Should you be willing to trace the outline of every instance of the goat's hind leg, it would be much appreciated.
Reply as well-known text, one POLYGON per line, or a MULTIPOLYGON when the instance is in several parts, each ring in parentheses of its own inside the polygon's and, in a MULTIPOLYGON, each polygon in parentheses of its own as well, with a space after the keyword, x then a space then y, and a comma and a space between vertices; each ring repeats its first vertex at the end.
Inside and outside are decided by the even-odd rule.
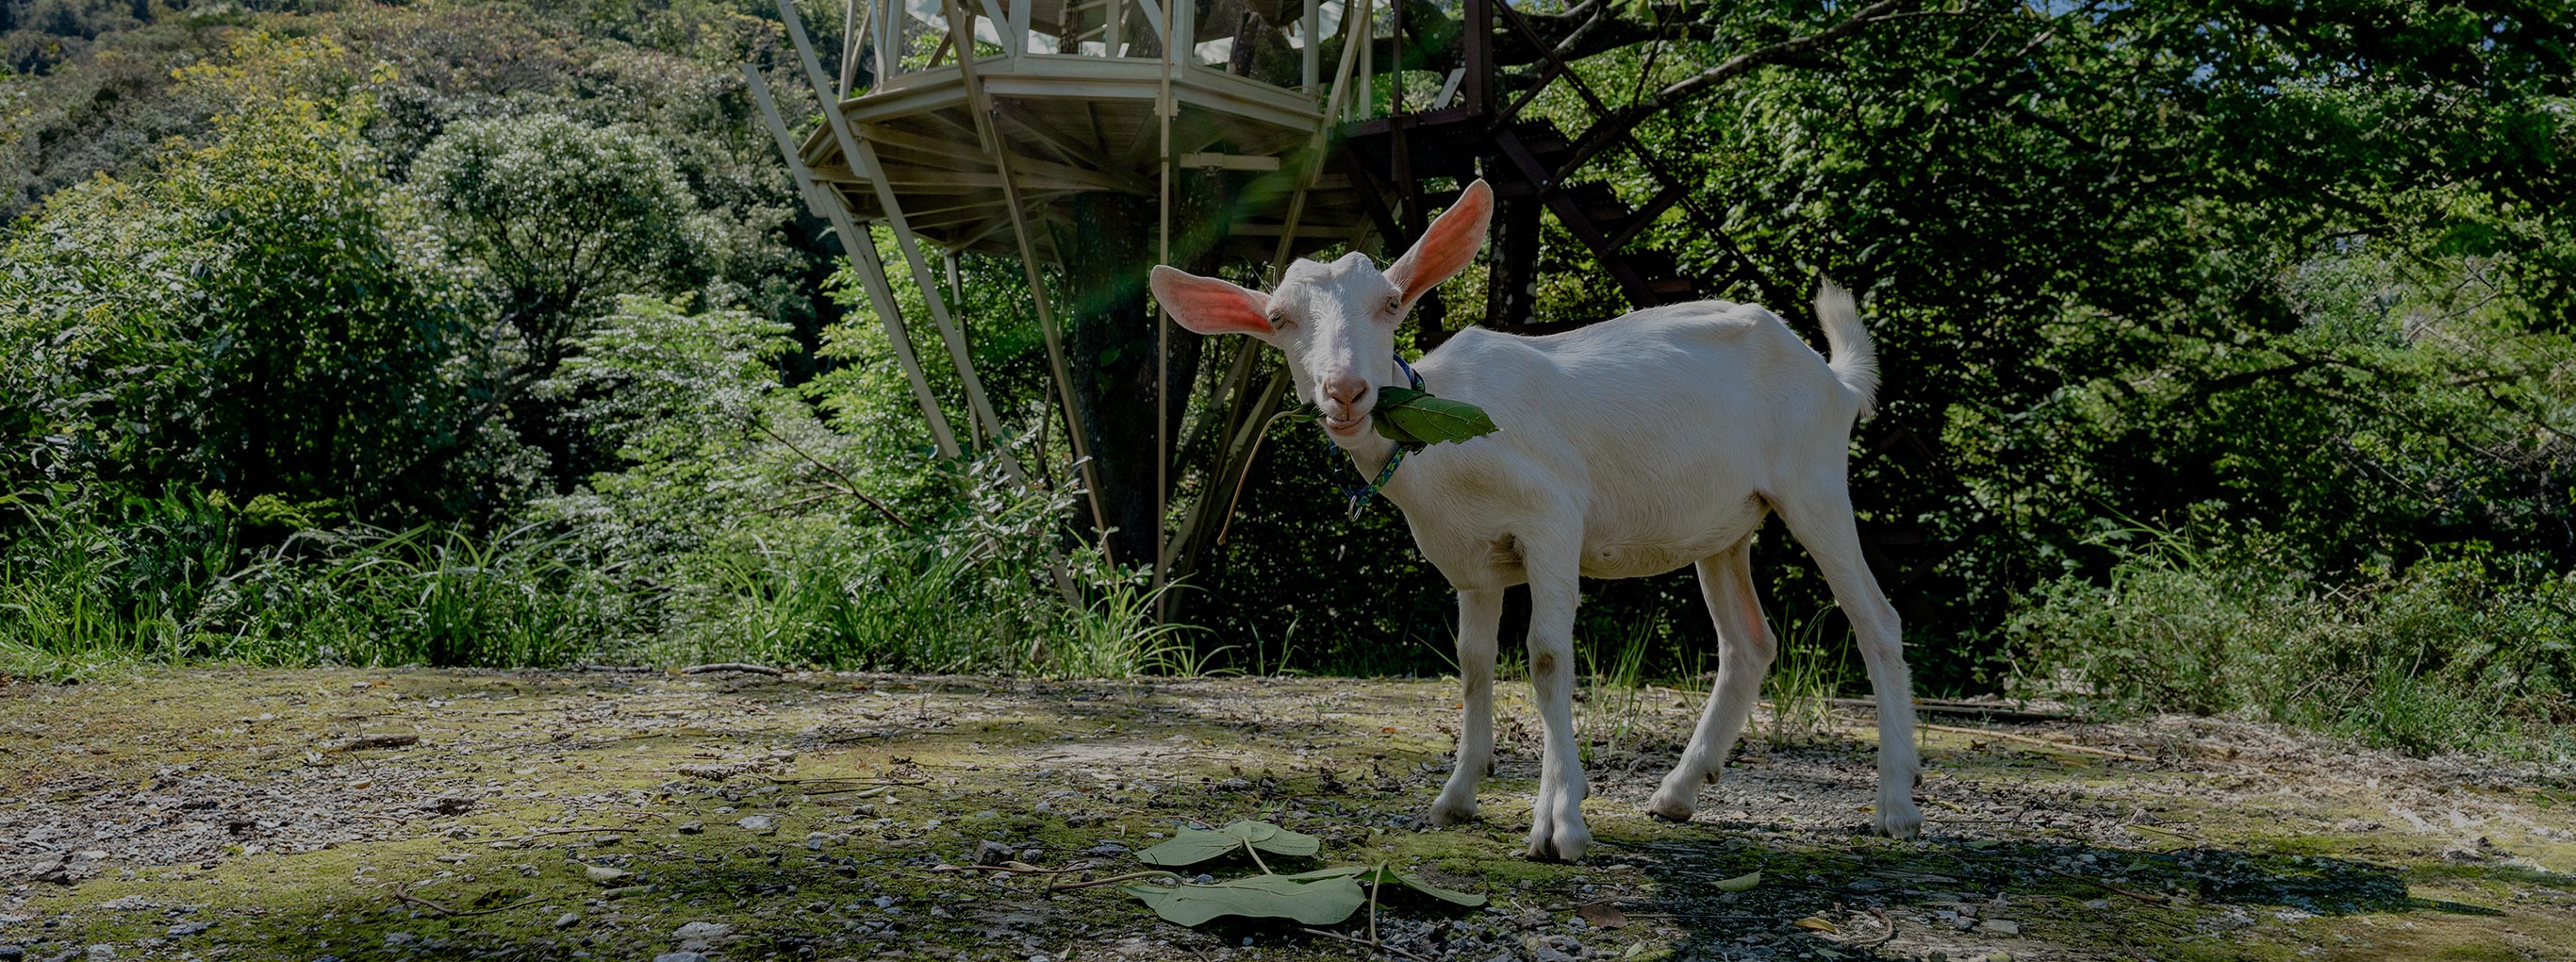
POLYGON ((1899 618, 1866 565, 1840 464, 1832 473, 1791 496, 1786 492, 1774 493, 1774 508, 1819 565, 1841 609, 1850 620, 1873 685, 1878 722, 1879 780, 1876 810, 1879 833, 1908 839, 1919 834, 1922 818, 1911 796, 1918 770, 1910 674, 1903 658, 1899 618))
POLYGON ((1503 589, 1459 589, 1460 625, 1457 641, 1458 665, 1463 685, 1463 714, 1453 772, 1433 805, 1430 816, 1434 825, 1451 825, 1473 820, 1478 812, 1476 797, 1479 780, 1490 772, 1493 759, 1492 700, 1503 589))
POLYGON ((1703 784, 1716 783, 1776 654, 1776 643, 1765 618, 1749 572, 1750 538, 1718 554, 1699 561, 1696 566, 1703 596, 1715 624, 1720 643, 1720 661, 1716 680, 1690 743, 1673 771, 1668 775, 1648 806, 1651 815, 1674 821, 1689 821, 1695 810, 1697 793, 1703 784))

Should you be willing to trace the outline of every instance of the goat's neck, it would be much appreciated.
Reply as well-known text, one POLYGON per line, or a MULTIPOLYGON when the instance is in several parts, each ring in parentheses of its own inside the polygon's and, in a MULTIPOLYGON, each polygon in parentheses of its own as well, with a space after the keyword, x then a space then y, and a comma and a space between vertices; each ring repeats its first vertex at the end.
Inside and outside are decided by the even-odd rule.
POLYGON ((1373 428, 1362 438, 1342 446, 1352 459, 1353 464, 1363 479, 1373 480, 1395 454, 1398 446, 1395 442, 1376 433, 1373 428))

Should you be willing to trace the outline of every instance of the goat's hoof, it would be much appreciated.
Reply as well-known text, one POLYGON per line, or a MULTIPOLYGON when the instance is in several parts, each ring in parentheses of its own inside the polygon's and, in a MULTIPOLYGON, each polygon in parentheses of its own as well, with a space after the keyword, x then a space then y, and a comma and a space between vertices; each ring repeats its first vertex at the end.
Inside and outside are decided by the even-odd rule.
POLYGON ((1446 827, 1468 823, 1476 820, 1479 812, 1477 803, 1471 799, 1460 802, 1453 802, 1446 799, 1436 801, 1429 814, 1430 822, 1435 826, 1446 827))
POLYGON ((1533 825, 1528 838, 1527 856, 1533 860, 1573 862, 1579 861, 1593 839, 1576 801, 1559 807, 1542 802, 1533 812, 1533 825))
POLYGON ((1695 777, 1685 777, 1678 772, 1668 777, 1651 800, 1648 809, 1649 814, 1658 819, 1674 822, 1689 822, 1693 816, 1700 779, 1695 777))
POLYGON ((1882 804, 1879 808, 1876 830, 1878 834, 1899 839, 1912 839, 1920 836, 1923 819, 1919 811, 1910 801, 1897 805, 1882 804))
POLYGON ((1591 836, 1587 829, 1578 824, 1572 825, 1559 824, 1550 831, 1543 825, 1534 829, 1528 841, 1527 857, 1536 861, 1558 861, 1570 863, 1579 861, 1590 844, 1591 836))

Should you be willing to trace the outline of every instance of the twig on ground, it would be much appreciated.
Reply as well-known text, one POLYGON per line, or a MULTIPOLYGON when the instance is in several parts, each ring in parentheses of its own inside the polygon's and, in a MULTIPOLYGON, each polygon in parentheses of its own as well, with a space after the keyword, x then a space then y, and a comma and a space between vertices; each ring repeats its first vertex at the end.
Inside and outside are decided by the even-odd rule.
POLYGON ((755 674, 773 677, 783 677, 787 672, 777 668, 757 664, 728 662, 694 665, 679 669, 680 674, 691 675, 724 672, 737 672, 755 674))
POLYGON ((652 669, 647 666, 631 666, 584 663, 572 666, 565 670, 575 672, 593 672, 627 674, 649 673, 652 669))
POLYGON ((515 837, 515 841, 524 841, 539 837, 557 835, 631 832, 635 827, 631 824, 626 826, 606 827, 570 827, 546 828, 531 830, 515 837))
MULTIPOLYGON (((2006 705, 1954 700, 1916 699, 1912 704, 1917 714, 1929 714, 1977 716, 1998 720, 2027 721, 2060 721, 2072 718, 2068 713, 2006 705)), ((1873 699, 1839 698, 1823 699, 1836 707, 1867 709, 1875 713, 1876 703, 1873 699)))
POLYGON ((1882 924, 1883 930, 1879 936, 1867 941, 1845 943, 1848 945, 1865 948, 1880 945, 1892 940, 1896 933, 1896 923, 1882 909, 1871 907, 1866 910, 1882 924))
POLYGON ((1066 891, 1112 884, 1146 878, 1159 877, 1179 878, 1178 873, 1156 870, 1131 873, 1100 879, 1077 882, 1061 882, 1050 884, 1048 891, 1066 891))
POLYGON ((1381 862, 1371 876, 1369 910, 1367 930, 1369 940, 1373 943, 1378 942, 1377 923, 1378 895, 1385 876, 1386 863, 1381 862))
POLYGON ((2100 748, 2021 735, 1993 729, 1925 723, 1918 723, 1919 727, 1930 730, 1993 737, 2080 753, 2091 754, 2139 762, 2153 762, 2154 758, 2116 750, 2100 748))
POLYGON ((1418 962, 1430 962, 1422 957, 1385 944, 1374 939, 1362 939, 1325 930, 1308 927, 1304 927, 1300 929, 1305 933, 1351 944, 1372 948, 1382 952, 1418 962))
POLYGON ((848 777, 780 778, 769 778, 770 783, 778 784, 841 783, 861 786, 897 786, 920 787, 929 785, 928 781, 910 780, 878 779, 852 776, 848 777))
POLYGON ((405 733, 368 733, 324 743, 320 747, 323 751, 343 752, 382 748, 407 747, 420 742, 420 735, 405 733))
POLYGON ((989 871, 1022 874, 1039 874, 1054 875, 1075 873, 1093 870, 1100 866, 1096 863, 1087 863, 1064 868, 1050 869, 1014 861, 997 864, 987 865, 968 865, 964 866, 944 864, 931 867, 927 870, 936 873, 971 872, 989 871))
POLYGON ((396 886, 393 894, 396 899, 435 911, 446 917, 466 917, 492 914, 538 901, 538 896, 528 896, 504 905, 484 909, 461 911, 442 904, 408 894, 408 882, 396 886))
POLYGON ((2170 900, 2163 896, 2132 891, 2098 880, 2063 871, 2044 865, 2032 866, 2050 874, 2082 882, 2124 896, 2154 904, 2168 904, 2170 900))

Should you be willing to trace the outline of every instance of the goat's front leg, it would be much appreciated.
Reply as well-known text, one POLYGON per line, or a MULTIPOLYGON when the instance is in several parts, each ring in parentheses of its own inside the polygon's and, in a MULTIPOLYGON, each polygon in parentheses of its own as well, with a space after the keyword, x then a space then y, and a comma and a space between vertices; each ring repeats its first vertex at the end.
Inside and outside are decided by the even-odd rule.
POLYGON ((1533 825, 1528 839, 1529 858, 1578 861, 1592 840, 1579 806, 1588 793, 1573 724, 1572 698, 1574 683, 1572 632, 1579 595, 1579 579, 1571 554, 1544 562, 1536 551, 1524 554, 1532 601, 1531 623, 1527 643, 1532 683, 1544 724, 1544 757, 1538 795, 1533 804, 1533 825))
POLYGON ((1479 781, 1491 771, 1493 760, 1492 701, 1503 590, 1499 588, 1458 590, 1460 625, 1457 641, 1458 666, 1463 684, 1463 710, 1453 772, 1433 806, 1430 818, 1435 825, 1451 825, 1473 820, 1478 814, 1476 795, 1479 781))

